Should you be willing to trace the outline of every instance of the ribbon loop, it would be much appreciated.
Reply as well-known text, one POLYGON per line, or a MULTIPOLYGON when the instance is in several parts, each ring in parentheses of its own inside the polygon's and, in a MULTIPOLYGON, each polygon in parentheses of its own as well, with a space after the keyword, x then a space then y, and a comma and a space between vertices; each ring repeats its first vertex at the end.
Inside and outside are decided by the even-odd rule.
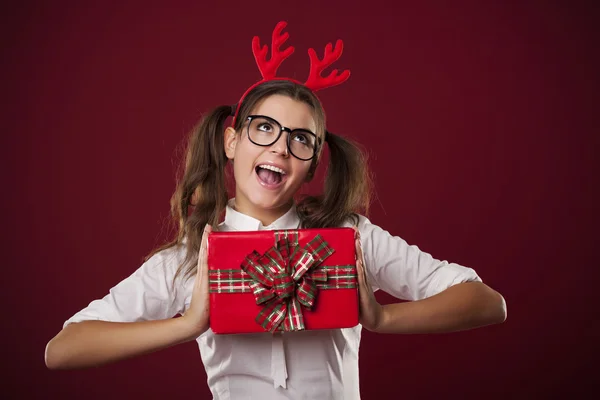
POLYGON ((320 268, 322 262, 334 252, 322 238, 319 234, 303 247, 298 247, 298 231, 275 231, 275 245, 269 249, 262 255, 255 250, 247 256, 240 267, 254 280, 250 285, 257 304, 264 306, 255 320, 267 330, 273 332, 277 330, 293 331, 305 329, 302 307, 311 309, 315 303, 318 292, 316 281, 327 282, 327 273, 325 269, 320 268))
POLYGON ((315 301, 318 290, 316 285, 314 281, 309 277, 305 277, 301 282, 298 287, 296 294, 298 301, 305 307, 311 309, 315 301))
POLYGON ((253 280, 265 287, 272 287, 273 283, 273 280, 270 274, 268 274, 264 266, 263 256, 262 256, 256 251, 254 251, 246 257, 241 266, 244 271, 250 275, 253 280))
POLYGON ((279 298, 285 298, 293 296, 295 287, 294 286, 294 282, 290 276, 285 272, 283 272, 276 277, 274 281, 274 286, 275 292, 279 298))

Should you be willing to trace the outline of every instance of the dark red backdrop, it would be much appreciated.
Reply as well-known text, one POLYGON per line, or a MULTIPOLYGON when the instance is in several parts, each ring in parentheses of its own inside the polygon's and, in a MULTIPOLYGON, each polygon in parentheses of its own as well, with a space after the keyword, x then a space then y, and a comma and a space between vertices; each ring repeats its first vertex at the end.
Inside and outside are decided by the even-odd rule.
POLYGON ((508 300, 508 321, 502 325, 457 334, 401 336, 365 334, 361 349, 361 388, 364 399, 501 398, 570 397, 592 386, 593 340, 599 336, 596 292, 599 262, 591 254, 598 236, 596 206, 599 86, 597 44, 593 27, 599 16, 593 7, 562 2, 495 2, 417 6, 371 0, 362 6, 307 3, 227 1, 212 6, 200 1, 172 2, 170 7, 146 1, 84 6, 76 2, 44 2, 2 7, 2 171, 4 224, 3 337, 3 393, 22 398, 210 398, 195 342, 133 360, 91 370, 68 372, 47 371, 43 359, 45 343, 60 330, 63 321, 136 269, 144 256, 164 237, 162 228, 174 182, 174 149, 202 112, 220 104, 232 104, 258 77, 249 42, 256 33, 266 40, 277 21, 286 18, 296 54, 282 66, 282 72, 303 79, 308 71, 307 48, 343 37, 346 51, 338 66, 353 69, 349 83, 321 93, 332 131, 355 138, 370 149, 378 196, 370 219, 435 256, 471 266, 508 300))

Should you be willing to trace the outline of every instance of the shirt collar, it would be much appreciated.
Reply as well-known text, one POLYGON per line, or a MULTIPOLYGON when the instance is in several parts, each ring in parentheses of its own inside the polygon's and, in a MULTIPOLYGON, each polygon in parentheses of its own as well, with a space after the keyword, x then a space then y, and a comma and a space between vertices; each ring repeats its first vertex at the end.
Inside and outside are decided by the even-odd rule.
POLYGON ((225 219, 224 224, 230 229, 240 231, 271 230, 282 229, 298 229, 300 221, 296 211, 296 205, 292 204, 291 208, 283 215, 268 226, 264 226, 261 221, 235 210, 235 198, 231 198, 228 202, 226 209, 225 219))

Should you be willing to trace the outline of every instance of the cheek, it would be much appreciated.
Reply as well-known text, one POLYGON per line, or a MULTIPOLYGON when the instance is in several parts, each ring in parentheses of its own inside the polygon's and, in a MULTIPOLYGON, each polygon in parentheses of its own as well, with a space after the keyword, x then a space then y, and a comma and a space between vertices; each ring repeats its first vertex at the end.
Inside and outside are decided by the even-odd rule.
POLYGON ((299 181, 303 181, 307 176, 310 169, 311 163, 309 162, 303 162, 299 160, 298 159, 299 162, 295 165, 294 166, 294 170, 296 171, 295 175, 299 181))
POLYGON ((251 168, 256 158, 260 154, 261 148, 252 144, 248 140, 244 140, 244 138, 241 138, 236 147, 234 155, 234 170, 239 171, 248 170, 246 169, 251 168))

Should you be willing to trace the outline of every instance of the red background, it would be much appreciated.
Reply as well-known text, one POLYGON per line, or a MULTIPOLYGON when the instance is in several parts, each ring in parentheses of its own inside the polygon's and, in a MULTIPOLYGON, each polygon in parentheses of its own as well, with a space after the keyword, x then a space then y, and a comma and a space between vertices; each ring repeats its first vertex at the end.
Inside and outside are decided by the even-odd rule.
POLYGON ((83 5, 78 2, 25 2, 2 5, 2 170, 4 226, 3 307, 3 395, 17 398, 209 398, 206 377, 194 342, 112 365, 81 371, 47 371, 43 359, 44 348, 66 319, 139 267, 143 257, 166 236, 163 226, 174 184, 175 147, 202 113, 217 105, 235 103, 243 91, 259 78, 249 45, 254 34, 267 41, 276 22, 285 18, 296 52, 280 71, 303 80, 308 71, 307 47, 314 46, 321 52, 326 42, 344 38, 346 50, 338 66, 353 69, 347 84, 321 92, 331 131, 357 139, 369 149, 378 189, 371 220, 435 256, 475 268, 485 282, 506 296, 509 317, 503 325, 454 334, 398 336, 364 333, 360 356, 362 394, 364 399, 501 398, 576 398, 595 384, 596 340, 600 336, 596 292, 599 265, 593 250, 598 237, 597 192, 598 108, 598 42, 595 36, 599 13, 595 2, 443 2, 423 4, 373 0, 360 5, 308 2, 227 2, 135 2, 83 5))

